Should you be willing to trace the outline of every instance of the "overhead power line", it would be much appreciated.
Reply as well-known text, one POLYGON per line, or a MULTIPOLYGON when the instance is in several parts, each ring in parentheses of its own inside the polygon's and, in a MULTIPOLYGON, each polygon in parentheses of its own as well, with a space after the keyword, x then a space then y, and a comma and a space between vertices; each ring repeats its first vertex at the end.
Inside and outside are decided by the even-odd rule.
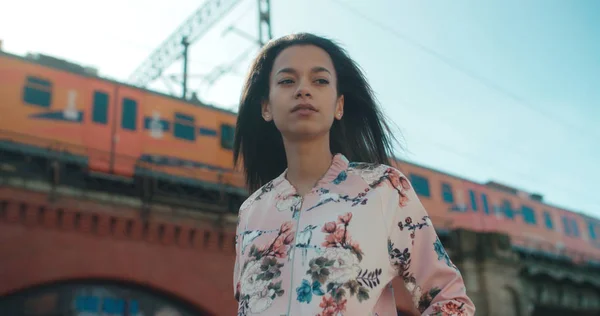
MULTIPOLYGON (((578 127, 563 121, 550 114, 541 110, 527 102, 525 99, 507 90, 490 80, 455 63, 449 58, 435 50, 426 46, 380 22, 367 16, 361 12, 338 0, 333 0, 343 8, 367 21, 400 39, 436 58, 452 68, 461 72, 490 89, 495 91, 515 101, 519 104, 573 130, 578 131, 586 135, 591 137, 593 134, 583 130, 578 127)), ((426 139, 427 142, 445 151, 484 166, 490 166, 489 160, 484 163, 480 158, 463 152, 459 152, 455 149, 442 144, 431 139, 426 139)), ((514 170, 510 170, 492 163, 494 167, 519 176, 525 178, 529 178, 539 183, 544 182, 548 182, 514 170)), ((563 191, 569 191, 574 195, 583 197, 580 192, 575 192, 571 189, 551 182, 550 186, 563 191)), ((590 198, 591 196, 584 197, 598 203, 599 200, 590 198)))
POLYGON ((537 113, 571 130, 579 132, 585 136, 595 138, 600 137, 593 132, 587 131, 578 126, 560 119, 553 115, 534 106, 522 97, 502 87, 491 80, 480 75, 458 64, 439 52, 398 31, 383 23, 364 14, 339 0, 331 0, 344 9, 376 26, 402 40, 436 58, 452 68, 459 71, 490 89, 509 98, 532 111, 537 113))

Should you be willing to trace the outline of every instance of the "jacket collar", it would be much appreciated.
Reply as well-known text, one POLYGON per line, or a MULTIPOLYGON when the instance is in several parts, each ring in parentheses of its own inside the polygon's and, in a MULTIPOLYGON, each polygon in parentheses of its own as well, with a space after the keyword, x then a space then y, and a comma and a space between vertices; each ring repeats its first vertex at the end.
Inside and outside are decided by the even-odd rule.
MULTIPOLYGON (((314 192, 324 185, 331 182, 337 178, 340 174, 348 169, 349 164, 348 160, 343 154, 339 153, 334 155, 332 162, 329 168, 326 172, 316 184, 309 194, 314 192)), ((288 170, 286 167, 286 170, 273 180, 273 185, 275 189, 280 195, 285 196, 296 195, 297 191, 295 187, 288 181, 286 176, 288 170)))

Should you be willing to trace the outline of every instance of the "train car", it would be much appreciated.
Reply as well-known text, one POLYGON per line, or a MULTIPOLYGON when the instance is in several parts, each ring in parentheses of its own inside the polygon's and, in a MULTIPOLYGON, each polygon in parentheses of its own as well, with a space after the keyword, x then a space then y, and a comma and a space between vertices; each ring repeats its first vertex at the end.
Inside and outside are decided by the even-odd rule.
POLYGON ((531 194, 494 182, 482 184, 408 162, 399 160, 396 165, 409 179, 431 217, 434 224, 440 233, 455 229, 466 229, 475 231, 504 233, 510 236, 513 247, 520 251, 547 257, 591 264, 600 265, 600 220, 571 211, 544 203, 542 195, 531 194))
POLYGON ((241 174, 233 169, 231 150, 236 116, 233 112, 135 87, 96 76, 95 70, 45 55, 16 56, 5 52, 0 52, 0 145, 39 154, 47 153, 48 149, 68 153, 70 159, 81 163, 94 173, 115 175, 128 179, 140 175, 194 184, 207 189, 223 190, 241 196, 247 194, 241 174))
MULTIPOLYGON (((127 179, 141 175, 182 183, 187 183, 210 190, 224 190, 235 195, 240 203, 247 195, 242 174, 233 169, 231 151, 236 117, 235 113, 147 90, 99 77, 89 69, 47 56, 17 56, 0 51, 0 147, 45 155, 48 148, 67 153, 71 159, 83 165, 94 173, 117 175, 127 179)), ((575 261, 600 262, 600 220, 544 203, 541 196, 527 193, 493 182, 481 184, 398 159, 396 166, 408 176, 441 235, 455 229, 505 233, 510 236, 514 247, 522 251, 537 252, 545 256, 568 258, 575 261)))

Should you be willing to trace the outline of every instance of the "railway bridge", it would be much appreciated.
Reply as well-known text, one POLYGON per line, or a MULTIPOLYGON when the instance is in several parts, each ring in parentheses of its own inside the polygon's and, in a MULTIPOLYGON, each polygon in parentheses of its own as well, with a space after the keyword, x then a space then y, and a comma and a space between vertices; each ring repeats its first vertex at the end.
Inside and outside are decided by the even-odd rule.
MULTIPOLYGON (((176 198, 148 202, 141 193, 138 197, 113 190, 104 192, 91 186, 75 186, 47 180, 55 177, 27 176, 18 169, 31 170, 31 166, 25 167, 0 162, 0 291, 0 312, 10 315, 128 315, 186 316, 191 315, 235 315, 237 305, 234 299, 231 273, 234 260, 234 235, 236 216, 224 205, 172 203, 176 198)), ((600 315, 600 267, 585 265, 583 256, 577 265, 567 258, 578 258, 578 254, 563 251, 561 256, 548 256, 552 246, 537 242, 511 240, 507 235, 474 232, 462 229, 440 232, 440 237, 452 259, 462 272, 470 296, 475 302, 479 315, 502 316, 573 315, 600 315)), ((399 303, 398 311, 407 308, 399 303)))

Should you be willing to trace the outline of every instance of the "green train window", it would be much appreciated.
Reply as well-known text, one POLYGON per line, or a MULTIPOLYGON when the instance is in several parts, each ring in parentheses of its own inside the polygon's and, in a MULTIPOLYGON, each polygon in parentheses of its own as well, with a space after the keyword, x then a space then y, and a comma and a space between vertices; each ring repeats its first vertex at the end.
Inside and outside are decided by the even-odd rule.
POLYGON ((597 236, 596 231, 596 227, 595 223, 591 222, 588 222, 589 235, 592 240, 596 240, 597 236))
POLYGON ((137 126, 136 127, 137 111, 137 101, 126 98, 123 98, 122 111, 121 125, 123 129, 126 129, 135 131, 137 126))
POLYGON ((234 126, 226 124, 222 124, 221 127, 221 144, 222 148, 230 150, 231 149, 233 149, 234 138, 235 128, 234 126))
POLYGON ((536 224, 536 215, 534 210, 532 207, 524 205, 521 206, 521 211, 523 218, 523 219, 527 224, 534 225, 536 224))
POLYGON ((100 91, 95 91, 93 98, 92 121, 95 123, 103 124, 107 124, 108 120, 108 98, 109 100, 108 94, 100 91))
POLYGON ((546 211, 543 214, 545 225, 547 229, 552 230, 554 229, 553 224, 553 222, 550 214, 546 211))
POLYGON ((28 104, 47 108, 51 106, 52 92, 52 83, 48 80, 32 76, 27 76, 25 84, 23 90, 23 99, 24 103, 28 104))
POLYGON ((454 202, 452 189, 450 184, 448 183, 442 183, 441 187, 443 200, 448 203, 452 203, 454 202))
POLYGON ((429 182, 427 178, 419 175, 414 174, 410 174, 410 180, 412 184, 414 191, 420 196, 426 197, 430 197, 430 191, 429 182))
POLYGON ((187 115, 180 113, 175 113, 174 130, 174 136, 177 138, 192 141, 196 141, 196 136, 195 119, 193 116, 187 115))

